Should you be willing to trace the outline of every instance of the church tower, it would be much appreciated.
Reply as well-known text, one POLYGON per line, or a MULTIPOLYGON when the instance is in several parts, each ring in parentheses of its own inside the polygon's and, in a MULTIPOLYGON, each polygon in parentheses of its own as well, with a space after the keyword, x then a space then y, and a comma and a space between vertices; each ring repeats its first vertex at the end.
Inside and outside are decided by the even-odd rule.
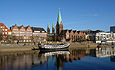
POLYGON ((53 22, 52 29, 52 34, 56 33, 55 32, 55 29, 54 24, 53 22))
POLYGON ((56 30, 56 34, 59 35, 63 29, 63 27, 61 15, 60 8, 59 11, 57 21, 56 30))
POLYGON ((47 30, 47 34, 50 34, 50 27, 48 22, 47 30))

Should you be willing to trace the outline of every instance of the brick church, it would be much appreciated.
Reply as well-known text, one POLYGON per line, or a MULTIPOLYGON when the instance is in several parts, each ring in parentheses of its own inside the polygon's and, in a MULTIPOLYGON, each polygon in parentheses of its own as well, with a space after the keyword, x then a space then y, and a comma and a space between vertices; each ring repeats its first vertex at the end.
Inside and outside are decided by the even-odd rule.
POLYGON ((49 41, 49 37, 51 42, 51 40, 56 41, 77 41, 85 39, 85 33, 81 31, 73 30, 72 29, 70 30, 66 29, 68 30, 64 30, 63 27, 61 15, 60 9, 59 11, 57 21, 56 27, 55 29, 54 24, 53 22, 52 29, 52 33, 50 33, 50 27, 48 22, 47 32, 48 36, 47 35, 49 41), (56 29, 56 33, 55 31, 56 29))

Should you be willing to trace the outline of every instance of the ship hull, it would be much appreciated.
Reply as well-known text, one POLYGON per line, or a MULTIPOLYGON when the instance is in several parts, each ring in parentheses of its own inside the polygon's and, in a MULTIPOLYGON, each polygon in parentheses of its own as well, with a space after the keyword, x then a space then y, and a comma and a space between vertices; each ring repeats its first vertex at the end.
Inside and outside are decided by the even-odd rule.
POLYGON ((68 50, 70 45, 69 43, 68 45, 67 45, 63 47, 58 47, 60 46, 55 47, 51 46, 52 47, 45 47, 39 46, 40 51, 55 51, 64 50, 68 50))

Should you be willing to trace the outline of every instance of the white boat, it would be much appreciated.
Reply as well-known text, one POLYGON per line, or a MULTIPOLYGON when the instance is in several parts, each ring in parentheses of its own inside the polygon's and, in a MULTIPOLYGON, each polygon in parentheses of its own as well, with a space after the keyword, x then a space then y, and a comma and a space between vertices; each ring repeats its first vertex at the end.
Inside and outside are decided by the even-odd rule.
POLYGON ((40 50, 65 50, 69 48, 70 44, 68 43, 66 44, 45 44, 41 45, 43 44, 39 45, 38 45, 40 50))

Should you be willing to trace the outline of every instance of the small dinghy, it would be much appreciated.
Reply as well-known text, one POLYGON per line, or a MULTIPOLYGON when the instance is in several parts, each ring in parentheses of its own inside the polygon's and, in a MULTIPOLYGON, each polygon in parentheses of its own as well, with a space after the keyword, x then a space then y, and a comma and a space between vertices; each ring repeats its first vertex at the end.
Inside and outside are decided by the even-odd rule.
POLYGON ((53 50, 51 51, 55 50, 53 51, 58 50, 67 50, 69 48, 70 44, 68 43, 66 44, 40 44, 38 45, 40 50, 53 50))

